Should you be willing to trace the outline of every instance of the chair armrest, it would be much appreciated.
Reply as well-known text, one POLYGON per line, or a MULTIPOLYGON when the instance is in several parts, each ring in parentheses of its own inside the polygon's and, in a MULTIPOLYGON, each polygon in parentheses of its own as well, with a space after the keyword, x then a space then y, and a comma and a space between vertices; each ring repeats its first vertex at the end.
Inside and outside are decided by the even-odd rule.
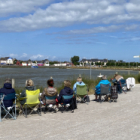
POLYGON ((17 99, 20 101, 21 101, 25 99, 27 99, 27 97, 21 97, 17 99))

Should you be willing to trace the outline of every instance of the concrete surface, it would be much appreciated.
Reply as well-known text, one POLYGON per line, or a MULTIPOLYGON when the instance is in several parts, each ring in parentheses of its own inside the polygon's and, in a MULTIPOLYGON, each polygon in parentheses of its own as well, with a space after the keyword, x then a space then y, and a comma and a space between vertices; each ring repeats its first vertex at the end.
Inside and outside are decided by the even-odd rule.
MULTIPOLYGON (((42 116, 34 115, 28 117, 27 119, 20 115, 16 120, 6 120, 0 123, 0 140, 57 140, 114 140, 140 140, 140 85, 136 85, 133 91, 126 93, 128 94, 123 94, 119 95, 118 102, 116 103, 110 103, 106 102, 101 104, 100 103, 91 101, 89 105, 83 104, 78 104, 78 109, 74 113, 68 112, 60 113, 62 112, 54 113, 48 113, 46 114, 42 113, 42 116)), ((91 95, 91 100, 94 97, 91 95)))

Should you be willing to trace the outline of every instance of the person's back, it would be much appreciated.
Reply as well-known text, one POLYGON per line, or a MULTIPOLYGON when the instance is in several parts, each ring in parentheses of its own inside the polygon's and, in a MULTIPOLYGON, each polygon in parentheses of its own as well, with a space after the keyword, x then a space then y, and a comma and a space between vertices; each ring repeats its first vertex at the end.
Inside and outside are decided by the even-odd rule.
MULTIPOLYGON (((11 80, 10 79, 6 79, 4 84, 3 88, 0 89, 0 94, 9 95, 7 94, 15 93, 15 91, 12 87, 11 80)), ((4 103, 5 107, 9 107, 13 105, 13 101, 15 100, 4 100, 4 103)), ((15 94, 15 96, 16 96, 16 95, 15 94)))
POLYGON ((107 85, 108 83, 111 87, 111 83, 106 79, 106 76, 103 76, 101 81, 100 81, 96 87, 96 94, 100 94, 101 91, 100 86, 102 84, 107 85))
MULTIPOLYGON (((37 90, 36 89, 32 80, 30 79, 28 80, 26 80, 25 85, 25 91, 24 89, 20 95, 20 97, 26 97, 26 90, 31 91, 37 90)), ((26 101, 26 99, 23 100, 19 102, 22 104, 23 105, 26 101)))
POLYGON ((56 102, 56 100, 54 99, 48 99, 45 97, 55 97, 56 96, 57 98, 57 89, 52 86, 54 86, 54 82, 53 79, 49 79, 47 82, 48 87, 44 89, 43 93, 41 94, 41 98, 44 104, 48 104, 52 103, 55 104, 56 102))
POLYGON ((120 75, 116 75, 115 78, 118 82, 119 81, 124 78, 120 75))
POLYGON ((76 89, 77 85, 81 85, 81 86, 86 84, 83 82, 81 77, 78 77, 77 80, 78 81, 74 84, 73 89, 73 90, 76 95, 76 89))
POLYGON ((65 96, 73 95, 73 90, 69 87, 71 86, 71 82, 67 80, 65 81, 64 82, 64 89, 61 90, 59 95, 58 100, 60 103, 62 100, 62 96, 67 95, 65 96))

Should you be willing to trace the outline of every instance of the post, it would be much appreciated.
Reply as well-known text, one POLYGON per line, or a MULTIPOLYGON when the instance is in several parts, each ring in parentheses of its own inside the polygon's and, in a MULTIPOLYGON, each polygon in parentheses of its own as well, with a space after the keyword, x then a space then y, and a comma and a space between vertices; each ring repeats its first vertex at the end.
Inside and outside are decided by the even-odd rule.
POLYGON ((130 75, 130 71, 128 71, 128 75, 130 75))
POLYGON ((90 64, 90 80, 91 78, 91 62, 90 64))
MULTIPOLYGON (((0 103, 0 123, 2 121, 1 118, 1 113, 2 115, 1 108, 1 101, 0 103)), ((0 100, 1 100, 2 96, 1 94, 0 96, 0 100)))
POLYGON ((14 117, 16 121, 16 96, 15 98, 15 117, 14 117))
POLYGON ((12 88, 15 88, 15 79, 12 79, 12 88))

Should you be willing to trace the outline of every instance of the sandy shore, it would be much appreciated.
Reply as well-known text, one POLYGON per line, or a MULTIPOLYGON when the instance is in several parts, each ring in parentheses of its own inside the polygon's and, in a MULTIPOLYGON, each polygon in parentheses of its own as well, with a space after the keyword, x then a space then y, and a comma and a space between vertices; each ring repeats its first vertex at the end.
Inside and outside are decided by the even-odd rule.
MULTIPOLYGON (((20 115, 16 120, 6 120, 0 123, 0 140, 48 140, 57 140, 55 139, 62 140, 102 140, 138 140, 140 137, 140 92, 139 94, 140 89, 140 85, 136 85, 136 87, 132 91, 127 93, 128 94, 123 94, 119 95, 118 102, 116 103, 110 103, 106 102, 101 104, 97 102, 91 101, 89 105, 83 104, 78 104, 78 109, 74 113, 68 112, 63 113, 59 112, 55 114, 53 113, 48 113, 46 114, 42 113, 42 116, 34 115, 28 117, 27 119, 20 115)), ((90 98, 92 99, 95 97, 91 94, 90 98)))

